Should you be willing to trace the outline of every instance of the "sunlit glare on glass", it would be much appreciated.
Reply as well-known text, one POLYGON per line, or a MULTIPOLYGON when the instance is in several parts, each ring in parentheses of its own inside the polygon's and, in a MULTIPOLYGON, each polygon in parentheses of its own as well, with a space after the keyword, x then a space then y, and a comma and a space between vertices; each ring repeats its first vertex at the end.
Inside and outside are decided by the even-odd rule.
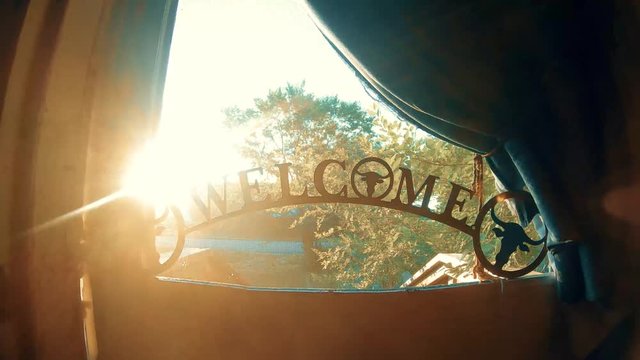
POLYGON ((206 181, 214 181, 226 174, 249 168, 253 165, 236 151, 236 146, 244 141, 242 131, 229 129, 223 124, 225 108, 236 106, 243 108, 251 107, 255 98, 264 97, 269 91, 290 83, 299 84, 304 81, 306 90, 319 96, 337 95, 343 100, 360 102, 365 108, 373 102, 355 76, 324 39, 307 14, 306 8, 296 1, 288 0, 257 1, 243 0, 182 0, 179 4, 173 35, 165 87, 160 125, 155 138, 134 159, 126 176, 125 185, 127 191, 152 204, 181 201, 189 196, 190 187, 206 181))

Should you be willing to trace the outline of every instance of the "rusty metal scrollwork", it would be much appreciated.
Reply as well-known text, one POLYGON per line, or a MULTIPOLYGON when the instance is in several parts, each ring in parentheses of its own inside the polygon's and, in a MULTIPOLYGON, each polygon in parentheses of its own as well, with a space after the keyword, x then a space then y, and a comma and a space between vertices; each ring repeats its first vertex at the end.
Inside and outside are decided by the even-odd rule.
POLYGON ((474 249, 477 258, 485 269, 498 276, 508 278, 516 278, 524 275, 534 270, 545 258, 547 251, 546 242, 548 235, 548 230, 545 226, 545 234, 540 240, 533 240, 529 238, 522 227, 516 223, 503 221, 496 215, 494 209, 496 205, 510 199, 516 199, 527 202, 533 202, 532 196, 526 192, 506 192, 498 195, 489 200, 480 210, 474 225, 473 241, 474 249), (492 229, 496 237, 500 239, 500 249, 496 255, 495 263, 491 263, 484 253, 480 243, 480 237, 481 227, 488 213, 493 221, 497 226, 492 229), (505 270, 504 268, 512 254, 519 250, 529 252, 529 246, 540 246, 541 244, 543 247, 537 257, 528 265, 522 269, 514 270, 505 270))
POLYGON ((351 184, 354 191, 359 197, 364 197, 376 199, 383 199, 390 193, 393 188, 393 184, 394 180, 393 175, 393 171, 389 164, 380 158, 372 157, 363 159, 355 165, 351 173, 351 184), (386 171, 386 175, 381 175, 374 171, 360 171, 360 168, 367 163, 376 163, 384 167, 386 171), (382 184, 387 179, 389 179, 389 183, 386 190, 379 195, 374 197, 375 190, 378 184, 382 184), (366 195, 361 193, 356 184, 356 176, 360 176, 360 180, 366 184, 366 195))
POLYGON ((185 235, 203 229, 217 222, 249 212, 288 206, 329 203, 343 203, 383 207, 413 214, 439 222, 471 236, 473 240, 474 251, 479 262, 487 270, 500 277, 513 278, 524 275, 535 269, 544 259, 546 254, 546 234, 542 239, 536 240, 529 239, 520 224, 503 221, 494 213, 494 207, 501 202, 513 199, 533 203, 533 199, 528 192, 505 192, 494 197, 481 207, 473 225, 467 224, 467 217, 458 219, 454 215, 454 210, 462 211, 467 201, 476 195, 480 196, 479 192, 449 181, 451 189, 443 212, 436 212, 428 206, 437 177, 430 175, 417 188, 410 169, 400 168, 399 186, 394 187, 394 173, 392 168, 385 160, 375 157, 366 157, 349 169, 345 160, 324 160, 315 167, 313 184, 318 195, 312 194, 307 187, 299 194, 292 194, 289 182, 289 164, 276 164, 279 170, 281 195, 270 194, 260 200, 252 198, 252 191, 259 193, 260 188, 257 181, 249 185, 247 174, 251 172, 263 173, 262 168, 256 168, 239 173, 244 205, 230 212, 227 206, 226 185, 224 194, 219 194, 213 186, 208 185, 206 199, 199 198, 197 192, 192 195, 197 208, 205 218, 203 222, 186 227, 180 210, 174 206, 167 207, 165 213, 157 219, 156 225, 168 218, 170 212, 175 219, 176 246, 168 260, 153 269, 156 274, 168 269, 178 260, 185 244, 185 235), (483 251, 480 243, 481 227, 488 214, 496 226, 492 230, 500 242, 500 249, 494 262, 489 261, 483 251), (528 252, 530 246, 544 246, 532 263, 522 269, 514 270, 505 270, 505 266, 516 251, 528 252), (328 192, 323 177, 329 166, 334 166, 336 171, 344 172, 350 175, 350 181, 344 183, 338 192, 328 192), (371 170, 371 164, 383 170, 383 174, 371 170), (415 203, 421 192, 424 199, 419 203, 415 203), (212 212, 215 206, 217 213, 212 212), (404 201, 403 193, 407 193, 404 201))
POLYGON ((173 266, 180 257, 185 245, 186 239, 185 223, 181 211, 175 206, 167 206, 164 210, 162 215, 155 219, 154 223, 156 226, 156 233, 164 228, 158 228, 159 224, 166 220, 170 212, 175 219, 176 245, 170 257, 163 263, 158 262, 150 271, 154 274, 158 274, 163 272, 173 266))

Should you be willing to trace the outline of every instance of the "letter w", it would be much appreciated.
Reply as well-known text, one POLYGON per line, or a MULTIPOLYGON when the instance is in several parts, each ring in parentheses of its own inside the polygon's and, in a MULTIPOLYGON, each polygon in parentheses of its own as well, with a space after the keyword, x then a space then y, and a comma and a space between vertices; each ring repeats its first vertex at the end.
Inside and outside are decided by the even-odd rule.
POLYGON ((224 179, 223 194, 224 197, 221 197, 211 184, 208 184, 207 189, 207 203, 205 204, 200 198, 195 190, 192 194, 192 197, 196 205, 202 214, 208 220, 210 220, 212 216, 211 211, 211 202, 213 202, 223 216, 227 212, 226 191, 227 188, 226 183, 226 178, 224 179))

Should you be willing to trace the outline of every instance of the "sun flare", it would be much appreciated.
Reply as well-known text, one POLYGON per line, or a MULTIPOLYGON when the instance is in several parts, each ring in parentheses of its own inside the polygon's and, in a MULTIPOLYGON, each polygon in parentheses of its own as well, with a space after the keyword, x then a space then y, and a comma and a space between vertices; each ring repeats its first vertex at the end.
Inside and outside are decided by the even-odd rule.
POLYGON ((154 139, 141 148, 131 161, 123 180, 124 192, 158 208, 170 203, 176 205, 189 203, 192 188, 251 167, 251 163, 238 153, 236 146, 243 143, 250 129, 229 129, 222 124, 223 109, 232 106, 251 107, 254 99, 288 82, 297 83, 304 81, 308 90, 319 95, 334 95, 339 92, 344 99, 369 103, 370 99, 357 79, 328 45, 306 14, 306 10, 297 1, 285 0, 274 6, 271 2, 259 3, 249 1, 185 2, 180 5, 173 35, 158 132, 154 139))
POLYGON ((161 132, 159 136, 149 142, 133 156, 123 180, 123 190, 127 195, 135 197, 148 204, 157 208, 172 204, 184 209, 188 206, 193 188, 206 183, 222 180, 225 175, 242 166, 246 161, 240 158, 234 147, 233 140, 229 134, 222 136, 219 131, 213 132, 220 135, 214 138, 211 134, 207 140, 205 135, 210 133, 212 125, 197 127, 191 136, 182 136, 176 132, 171 133, 161 132))

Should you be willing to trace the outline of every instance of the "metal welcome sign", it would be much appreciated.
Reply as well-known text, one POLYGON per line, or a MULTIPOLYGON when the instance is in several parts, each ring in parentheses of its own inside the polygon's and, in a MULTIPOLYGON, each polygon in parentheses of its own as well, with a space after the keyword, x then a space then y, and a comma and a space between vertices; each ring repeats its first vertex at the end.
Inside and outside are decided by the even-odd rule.
MULTIPOLYGON (((515 278, 526 274, 536 268, 543 260, 546 254, 546 235, 540 240, 531 240, 519 224, 501 220, 494 211, 495 205, 510 199, 514 199, 528 203, 534 203, 531 194, 524 192, 506 192, 489 199, 480 209, 473 224, 467 224, 467 217, 457 218, 452 215, 455 210, 462 211, 467 200, 475 195, 475 191, 450 181, 451 187, 443 211, 438 214, 428 207, 438 177, 431 175, 421 181, 415 181, 411 170, 400 167, 399 179, 395 179, 393 169, 385 160, 375 157, 368 157, 359 161, 349 169, 346 161, 330 159, 322 161, 315 167, 313 181, 316 195, 311 195, 308 186, 299 194, 292 194, 289 178, 290 163, 275 164, 279 175, 279 192, 278 196, 268 195, 261 200, 256 199, 256 194, 260 193, 260 185, 257 180, 249 182, 249 173, 263 173, 263 168, 255 168, 239 172, 238 177, 244 205, 237 211, 228 211, 226 193, 221 195, 210 184, 207 189, 207 196, 203 198, 194 193, 193 200, 206 221, 186 228, 182 215, 176 207, 169 207, 176 220, 178 242, 176 248, 171 256, 161 267, 161 271, 172 265, 179 257, 184 245, 186 235, 195 231, 200 230, 218 221, 248 212, 295 205, 327 203, 344 203, 383 207, 413 214, 442 223, 467 234, 472 237, 475 254, 483 267, 495 275, 508 278, 515 278), (492 263, 483 252, 480 243, 483 221, 493 221, 496 226, 491 229, 500 240, 500 248, 492 263), (534 261, 524 268, 516 270, 504 269, 511 255, 518 250, 529 251, 529 246, 542 246, 541 251, 534 261), (330 191, 325 183, 325 175, 330 167, 342 172, 349 178, 338 190, 330 191), (416 207, 416 201, 422 193, 422 200, 416 207), (373 164, 379 171, 371 171, 373 164), (402 201, 402 194, 406 194, 406 201, 402 201), (399 183, 394 187, 395 180, 399 183)), ((163 221, 169 213, 165 212, 156 222, 163 221)))

